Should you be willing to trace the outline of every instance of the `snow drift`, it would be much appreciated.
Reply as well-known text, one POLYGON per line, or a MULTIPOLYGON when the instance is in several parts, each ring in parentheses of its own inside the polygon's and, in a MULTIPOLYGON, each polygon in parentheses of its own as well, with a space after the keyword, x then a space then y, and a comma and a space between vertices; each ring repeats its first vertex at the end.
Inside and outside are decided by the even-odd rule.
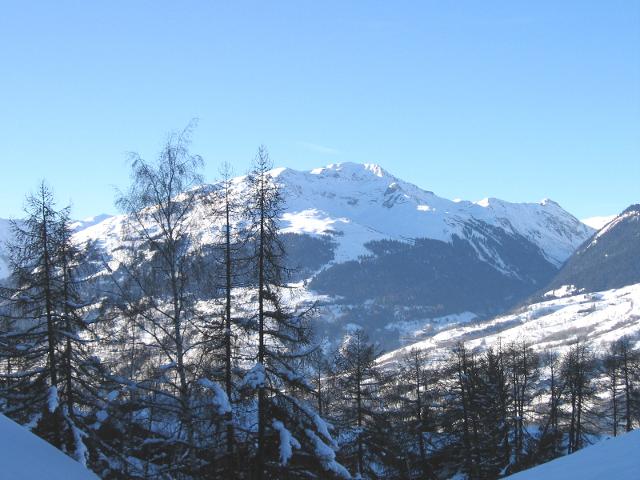
POLYGON ((640 429, 620 436, 603 440, 596 444, 578 451, 570 455, 562 457, 528 470, 506 477, 512 480, 536 480, 540 479, 549 480, 599 480, 604 479, 627 480, 637 480, 640 476, 640 429))
POLYGON ((98 480, 97 476, 69 457, 48 443, 26 429, 0 414, 0 478, 15 480, 98 480))

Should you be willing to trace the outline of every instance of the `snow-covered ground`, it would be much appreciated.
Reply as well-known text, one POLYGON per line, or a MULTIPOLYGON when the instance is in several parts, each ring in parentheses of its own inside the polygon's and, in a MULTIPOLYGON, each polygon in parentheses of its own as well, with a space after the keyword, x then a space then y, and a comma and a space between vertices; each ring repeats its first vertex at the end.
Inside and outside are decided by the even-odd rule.
POLYGON ((426 318, 415 320, 401 320, 388 323, 383 329, 393 331, 398 331, 403 342, 411 340, 415 341, 423 337, 444 329, 462 324, 469 323, 477 317, 473 312, 463 312, 461 313, 432 318, 426 318))
POLYGON ((75 461, 48 443, 6 417, 0 414, 0 478, 10 480, 98 480, 97 476, 75 461))
POLYGON ((636 480, 640 478, 640 430, 636 430, 617 437, 603 440, 596 444, 585 448, 573 454, 565 456, 528 470, 506 477, 511 480, 601 480, 605 479, 616 480, 636 480))
POLYGON ((593 293, 576 293, 569 287, 556 290, 547 294, 550 300, 530 305, 515 313, 476 323, 471 323, 443 330, 428 338, 391 352, 379 358, 380 363, 393 362, 398 356, 412 348, 417 348, 426 351, 435 358, 445 357, 450 349, 459 342, 464 342, 468 348, 482 348, 513 341, 526 339, 534 349, 541 350, 548 348, 562 352, 578 339, 585 341, 595 349, 600 349, 624 335, 640 335, 640 283, 622 288, 593 293))

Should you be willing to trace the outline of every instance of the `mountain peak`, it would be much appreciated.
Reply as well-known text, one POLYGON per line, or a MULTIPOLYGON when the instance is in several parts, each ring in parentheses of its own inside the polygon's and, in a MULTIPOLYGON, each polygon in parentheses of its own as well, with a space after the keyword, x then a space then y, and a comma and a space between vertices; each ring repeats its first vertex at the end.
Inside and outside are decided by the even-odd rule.
POLYGON ((330 164, 324 167, 314 169, 310 171, 311 174, 316 175, 325 175, 337 177, 346 177, 359 178, 373 175, 376 177, 393 177, 378 164, 370 163, 343 162, 330 164))
POLYGON ((632 214, 640 214, 640 204, 633 204, 626 208, 621 214, 621 215, 632 214))
POLYGON ((90 227, 99 223, 113 216, 109 214, 104 213, 97 215, 85 218, 85 219, 73 221, 70 225, 71 229, 75 232, 77 232, 90 227))
POLYGON ((549 198, 544 198, 538 203, 543 206, 552 205, 550 206, 560 207, 560 205, 556 202, 553 200, 549 198))

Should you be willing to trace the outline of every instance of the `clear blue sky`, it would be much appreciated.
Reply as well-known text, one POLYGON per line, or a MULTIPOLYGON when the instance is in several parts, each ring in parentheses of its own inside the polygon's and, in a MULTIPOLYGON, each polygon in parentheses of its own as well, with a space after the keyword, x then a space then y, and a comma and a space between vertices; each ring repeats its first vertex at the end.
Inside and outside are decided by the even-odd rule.
POLYGON ((344 161, 377 163, 398 176, 445 197, 477 200, 489 195, 512 201, 537 201, 548 196, 579 217, 615 213, 640 199, 640 1, 587 1, 315 1, 297 0, 288 2, 202 1, 4 2, 0 16, 0 154, 1 168, 0 217, 19 215, 25 195, 44 177, 53 187, 61 203, 73 202, 75 218, 113 212, 114 187, 128 184, 126 152, 133 151, 154 158, 168 130, 183 128, 193 116, 200 119, 192 149, 207 160, 206 179, 214 180, 219 162, 228 160, 243 174, 261 142, 267 145, 276 164, 303 169, 344 161))

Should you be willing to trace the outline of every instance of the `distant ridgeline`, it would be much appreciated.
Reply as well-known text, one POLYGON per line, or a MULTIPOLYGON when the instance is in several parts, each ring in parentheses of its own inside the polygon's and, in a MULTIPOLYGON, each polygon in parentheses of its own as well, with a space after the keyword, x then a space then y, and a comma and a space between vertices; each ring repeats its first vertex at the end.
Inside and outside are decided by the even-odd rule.
POLYGON ((549 285, 546 291, 556 289, 564 285, 573 285, 578 290, 592 292, 617 288, 636 283, 640 283, 640 204, 635 204, 626 209, 581 246, 568 260, 549 285))

